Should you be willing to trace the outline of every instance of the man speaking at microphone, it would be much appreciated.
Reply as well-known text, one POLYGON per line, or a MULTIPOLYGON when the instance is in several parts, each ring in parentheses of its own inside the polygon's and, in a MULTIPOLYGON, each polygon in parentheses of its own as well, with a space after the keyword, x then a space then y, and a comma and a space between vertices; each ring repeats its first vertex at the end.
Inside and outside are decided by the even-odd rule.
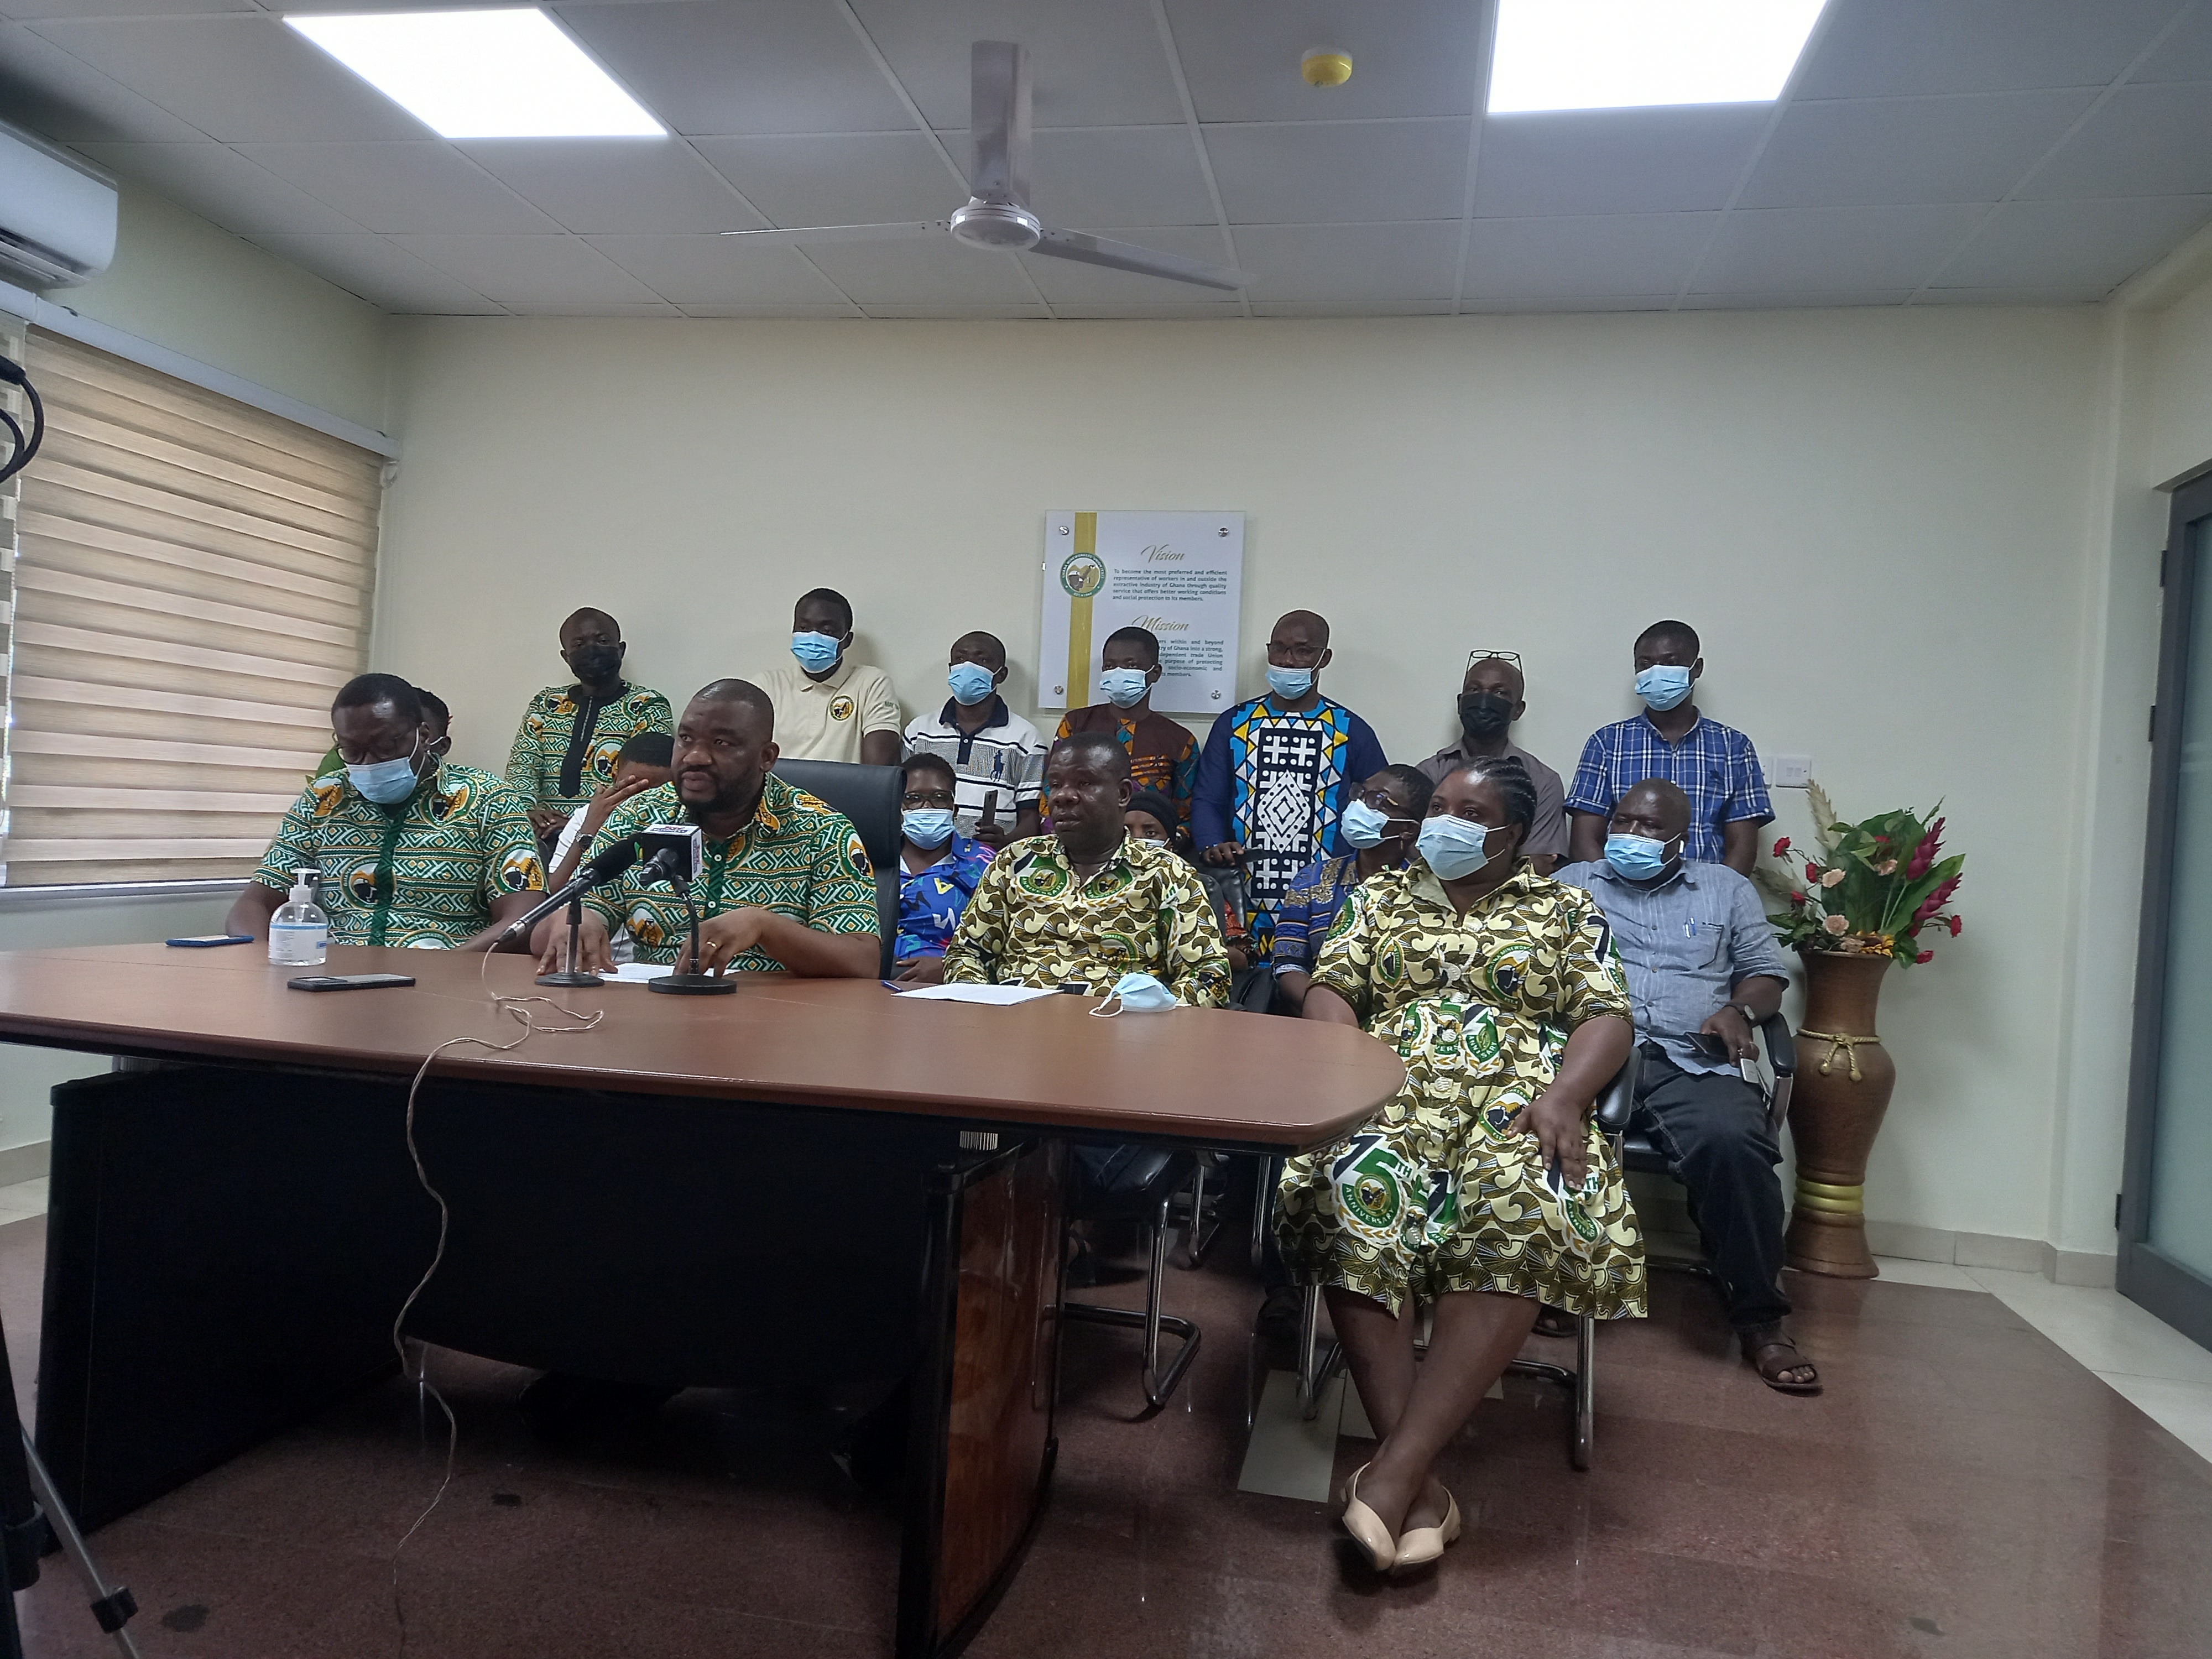
MULTIPOLYGON (((878 969, 880 942, 872 867, 850 822, 819 799, 771 775, 777 756, 772 706, 765 692, 744 680, 711 682, 693 697, 677 722, 672 781, 640 794, 617 810, 592 843, 592 857, 659 823, 695 823, 703 837, 703 869, 688 890, 702 916, 700 963, 689 963, 689 915, 684 889, 636 866, 587 895, 580 932, 580 960, 592 971, 611 971, 608 936, 611 925, 626 925, 636 944, 635 960, 708 972, 782 971, 812 976, 872 977, 878 969)), ((561 967, 566 947, 566 921, 557 914, 540 922, 532 943, 546 970, 561 967)))

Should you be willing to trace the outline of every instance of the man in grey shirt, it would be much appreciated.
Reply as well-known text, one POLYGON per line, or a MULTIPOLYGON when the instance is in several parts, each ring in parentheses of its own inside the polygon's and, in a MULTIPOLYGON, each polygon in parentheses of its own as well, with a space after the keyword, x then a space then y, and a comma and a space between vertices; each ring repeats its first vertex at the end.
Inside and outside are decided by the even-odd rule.
POLYGON ((1796 1349, 1783 1322, 1790 1308, 1778 1285, 1783 1260, 1784 1205, 1778 1178, 1779 1144, 1758 1090, 1742 1079, 1738 1062, 1755 1054, 1753 1028, 1777 1012, 1788 980, 1771 926, 1751 881, 1726 866, 1680 857, 1692 813, 1687 798, 1674 782, 1655 778, 1633 786, 1617 800, 1609 823, 1605 859, 1559 868, 1553 879, 1588 890, 1605 913, 1626 974, 1640 1048, 1637 1120, 1686 1188, 1744 1355, 1769 1385, 1786 1393, 1818 1393, 1818 1374, 1796 1349))
POLYGON ((1471 659, 1456 705, 1463 740, 1419 763, 1419 769, 1434 784, 1479 758, 1511 755, 1522 762, 1535 790, 1536 810, 1521 850, 1533 860, 1538 874, 1550 875, 1569 854, 1569 825, 1565 809, 1565 788, 1559 775, 1510 739, 1510 729, 1525 711, 1524 679, 1516 653, 1477 651, 1471 659))

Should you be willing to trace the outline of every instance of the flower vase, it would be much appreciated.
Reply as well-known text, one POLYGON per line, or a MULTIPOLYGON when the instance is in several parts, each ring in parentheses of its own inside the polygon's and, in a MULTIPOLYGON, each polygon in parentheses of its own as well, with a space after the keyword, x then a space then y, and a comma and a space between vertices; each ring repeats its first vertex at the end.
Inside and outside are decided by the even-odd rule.
POLYGON ((1894 1063, 1876 1037, 1875 1012, 1881 983, 1893 964, 1889 957, 1808 951, 1802 956, 1807 975, 1807 1007, 1796 1040, 1797 1067, 1788 1113, 1796 1159, 1796 1194, 1784 1242, 1788 1267, 1826 1276, 1866 1279, 1878 1274, 1864 1236, 1863 1187, 1868 1160, 1896 1082, 1894 1063))

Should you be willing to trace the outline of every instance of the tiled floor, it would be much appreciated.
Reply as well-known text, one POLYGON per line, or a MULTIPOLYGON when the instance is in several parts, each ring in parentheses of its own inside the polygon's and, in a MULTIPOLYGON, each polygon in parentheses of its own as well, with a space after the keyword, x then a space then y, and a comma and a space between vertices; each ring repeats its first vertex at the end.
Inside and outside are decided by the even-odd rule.
MULTIPOLYGON (((1718 1313, 1697 1282, 1662 1275, 1651 1319, 1601 1334, 1596 1468, 1571 1472, 1557 1389, 1509 1379, 1442 1470, 1469 1515, 1469 1534, 1425 1580, 1382 1585, 1346 1558, 1322 1503, 1238 1492, 1249 1408, 1287 1349, 1245 1340, 1258 1292, 1225 1247, 1204 1272, 1171 1273, 1170 1306, 1201 1320, 1206 1346, 1170 1409, 1139 1421, 1133 1334, 1072 1328, 1055 1492, 1029 1561, 970 1652, 979 1659, 1293 1659, 1351 1653, 1638 1659, 2202 1659, 2212 1644, 2212 1468, 2139 1412, 2115 1387, 2196 1388, 2152 1332, 2051 1286, 1796 1280, 1801 1334, 1829 1380, 1818 1400, 1776 1395, 1733 1359, 1718 1313), (2095 1340, 2118 1381, 2109 1388, 2061 1349, 2095 1340)), ((548 1452, 528 1439, 512 1407, 521 1372, 447 1354, 435 1364, 462 1416, 455 1484, 404 1555, 399 1578, 413 1659, 660 1659, 664 1656, 884 1656, 897 1537, 890 1500, 855 1488, 828 1456, 836 1403, 686 1394, 649 1429, 587 1451, 548 1452)), ((396 1654, 391 1552, 437 1486, 443 1447, 422 1443, 409 1391, 397 1384, 363 1396, 100 1531, 93 1545, 146 1609, 134 1626, 148 1659, 396 1654)), ((22 1602, 34 1654, 110 1655, 58 1559, 22 1602)), ((18 1367, 29 1368, 43 1226, 0 1224, 0 1305, 18 1367)), ((1334 1448, 1339 1477, 1366 1453, 1348 1438, 1334 1448)))

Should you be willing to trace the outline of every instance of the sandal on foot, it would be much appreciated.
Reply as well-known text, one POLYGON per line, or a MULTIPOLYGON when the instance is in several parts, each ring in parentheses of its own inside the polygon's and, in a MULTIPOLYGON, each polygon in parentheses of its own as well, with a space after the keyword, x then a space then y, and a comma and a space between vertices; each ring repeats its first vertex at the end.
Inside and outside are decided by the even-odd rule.
POLYGON ((1813 1395, 1823 1392, 1816 1369, 1802 1355, 1793 1340, 1778 1323, 1751 1328, 1738 1333, 1742 1352, 1765 1383, 1778 1391, 1797 1395, 1813 1395), (1801 1370, 1814 1372, 1812 1380, 1799 1382, 1784 1380, 1784 1373, 1801 1370))
POLYGON ((1434 1562, 1441 1558, 1447 1546, 1457 1540, 1462 1531, 1462 1518, 1455 1498, 1446 1490, 1447 1511, 1440 1526, 1408 1529, 1399 1540, 1396 1557, 1390 1571, 1394 1575, 1434 1562))
POLYGON ((1397 1543, 1375 1511, 1358 1498, 1358 1484, 1368 1466, 1364 1466, 1349 1478, 1345 1487, 1345 1507, 1340 1518, 1347 1532, 1360 1545, 1378 1572, 1389 1572, 1397 1560, 1397 1543))

